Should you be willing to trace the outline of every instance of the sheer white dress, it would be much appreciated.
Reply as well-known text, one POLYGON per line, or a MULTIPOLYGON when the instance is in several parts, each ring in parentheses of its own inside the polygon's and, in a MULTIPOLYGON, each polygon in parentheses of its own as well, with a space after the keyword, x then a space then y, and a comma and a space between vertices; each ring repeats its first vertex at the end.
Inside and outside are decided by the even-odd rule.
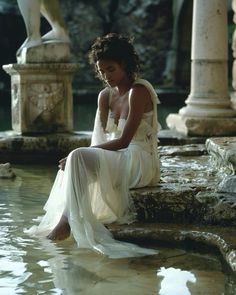
MULTIPOLYGON (((147 80, 139 79, 134 83, 143 85, 149 90, 153 103, 153 111, 144 114, 136 133, 128 147, 124 149, 116 151, 111 151, 98 148, 87 147, 75 149, 68 155, 64 171, 59 170, 47 202, 44 208, 46 212, 39 225, 29 229, 29 234, 46 235, 54 229, 63 214, 68 217, 72 235, 77 243, 79 248, 89 248, 113 258, 128 257, 153 254, 157 253, 156 251, 149 249, 142 248, 131 243, 121 242, 114 239, 108 229, 103 225, 114 222, 121 223, 129 223, 135 220, 135 215, 129 193, 129 188, 134 188, 154 185, 159 182, 159 172, 160 168, 157 147, 157 108, 158 99, 156 93, 151 85, 147 80)), ((97 110, 92 138, 91 146, 103 143, 119 136, 121 133, 125 124, 125 119, 120 119, 117 127, 110 111, 105 132, 101 126, 99 110, 97 110)))

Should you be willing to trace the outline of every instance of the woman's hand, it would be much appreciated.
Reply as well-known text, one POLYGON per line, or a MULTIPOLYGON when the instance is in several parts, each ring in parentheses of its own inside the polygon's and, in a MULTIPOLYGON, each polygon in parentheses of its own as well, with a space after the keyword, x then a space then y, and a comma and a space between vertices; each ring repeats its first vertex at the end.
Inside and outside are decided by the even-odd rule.
POLYGON ((59 169, 63 170, 63 172, 65 167, 66 161, 67 158, 62 158, 64 159, 59 160, 59 166, 58 164, 59 169))

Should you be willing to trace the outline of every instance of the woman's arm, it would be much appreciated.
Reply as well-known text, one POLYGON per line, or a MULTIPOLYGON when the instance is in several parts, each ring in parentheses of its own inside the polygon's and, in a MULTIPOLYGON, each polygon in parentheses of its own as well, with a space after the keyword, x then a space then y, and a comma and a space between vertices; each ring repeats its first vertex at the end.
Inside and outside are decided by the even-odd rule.
POLYGON ((109 109, 109 100, 110 92, 109 88, 105 88, 99 93, 98 98, 98 108, 100 112, 100 119, 103 130, 105 130, 107 122, 108 115, 109 109))
MULTIPOLYGON (((122 133, 120 137, 102 144, 94 146, 100 148, 114 151, 128 147, 128 146, 132 139, 141 121, 143 114, 146 110, 147 106, 149 106, 151 101, 150 95, 148 91, 144 86, 140 85, 134 85, 129 94, 129 113, 122 133)), ((100 109, 101 113, 101 122, 104 118, 102 116, 104 110, 100 109)), ((105 126, 103 123, 102 121, 102 125, 105 126)))

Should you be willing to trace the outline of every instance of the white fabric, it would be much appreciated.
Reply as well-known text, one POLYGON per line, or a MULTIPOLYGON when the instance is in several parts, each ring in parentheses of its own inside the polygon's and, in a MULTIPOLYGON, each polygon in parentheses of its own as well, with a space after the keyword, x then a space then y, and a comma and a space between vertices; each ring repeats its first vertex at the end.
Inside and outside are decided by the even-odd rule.
MULTIPOLYGON (((159 183, 159 160, 157 152, 157 113, 156 109, 157 97, 155 92, 151 85, 145 80, 138 79, 135 83, 143 84, 150 92, 153 102, 153 111, 144 114, 137 131, 128 148, 117 151, 111 151, 98 148, 86 147, 73 150, 67 158, 65 170, 59 170, 57 175, 48 200, 44 208, 46 213, 38 227, 32 227, 29 231, 32 234, 40 234, 47 235, 57 224, 62 214, 67 215, 72 233, 79 247, 92 249, 113 258, 145 255, 158 253, 156 251, 149 249, 142 248, 133 244, 118 241, 114 240, 112 236, 103 223, 110 223, 114 222, 123 223, 128 223, 135 220, 135 215, 132 209, 132 203, 128 193, 130 188, 147 186, 159 183)), ((99 111, 97 111, 92 139, 92 145, 100 144, 110 139, 118 137, 121 133, 125 123, 125 119, 120 119, 117 127, 109 115, 105 132, 103 131, 100 120, 99 111)))

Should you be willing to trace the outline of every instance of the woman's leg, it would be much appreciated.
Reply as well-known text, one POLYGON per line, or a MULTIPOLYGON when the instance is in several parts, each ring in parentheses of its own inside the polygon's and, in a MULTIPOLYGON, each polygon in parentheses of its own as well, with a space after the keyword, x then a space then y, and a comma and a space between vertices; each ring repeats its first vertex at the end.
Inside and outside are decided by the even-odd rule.
MULTIPOLYGON (((98 158, 96 152, 94 148, 80 148, 71 152, 67 158, 66 164, 64 172, 65 173, 64 177, 70 177, 66 182, 66 186, 71 186, 70 188, 66 187, 64 193, 73 191, 73 193, 68 194, 67 198, 71 198, 73 194, 76 199, 80 199, 85 196, 88 188, 89 183, 90 183, 96 179, 96 172, 99 166, 98 162, 98 158), (75 193, 71 187, 76 187, 79 189, 74 191, 78 193, 75 193)), ((68 217, 70 209, 69 200, 67 200, 67 206, 60 220, 56 226, 49 234, 47 237, 52 240, 63 240, 69 237, 71 230, 69 222, 68 217)), ((78 200, 77 203, 81 203, 78 200)))

